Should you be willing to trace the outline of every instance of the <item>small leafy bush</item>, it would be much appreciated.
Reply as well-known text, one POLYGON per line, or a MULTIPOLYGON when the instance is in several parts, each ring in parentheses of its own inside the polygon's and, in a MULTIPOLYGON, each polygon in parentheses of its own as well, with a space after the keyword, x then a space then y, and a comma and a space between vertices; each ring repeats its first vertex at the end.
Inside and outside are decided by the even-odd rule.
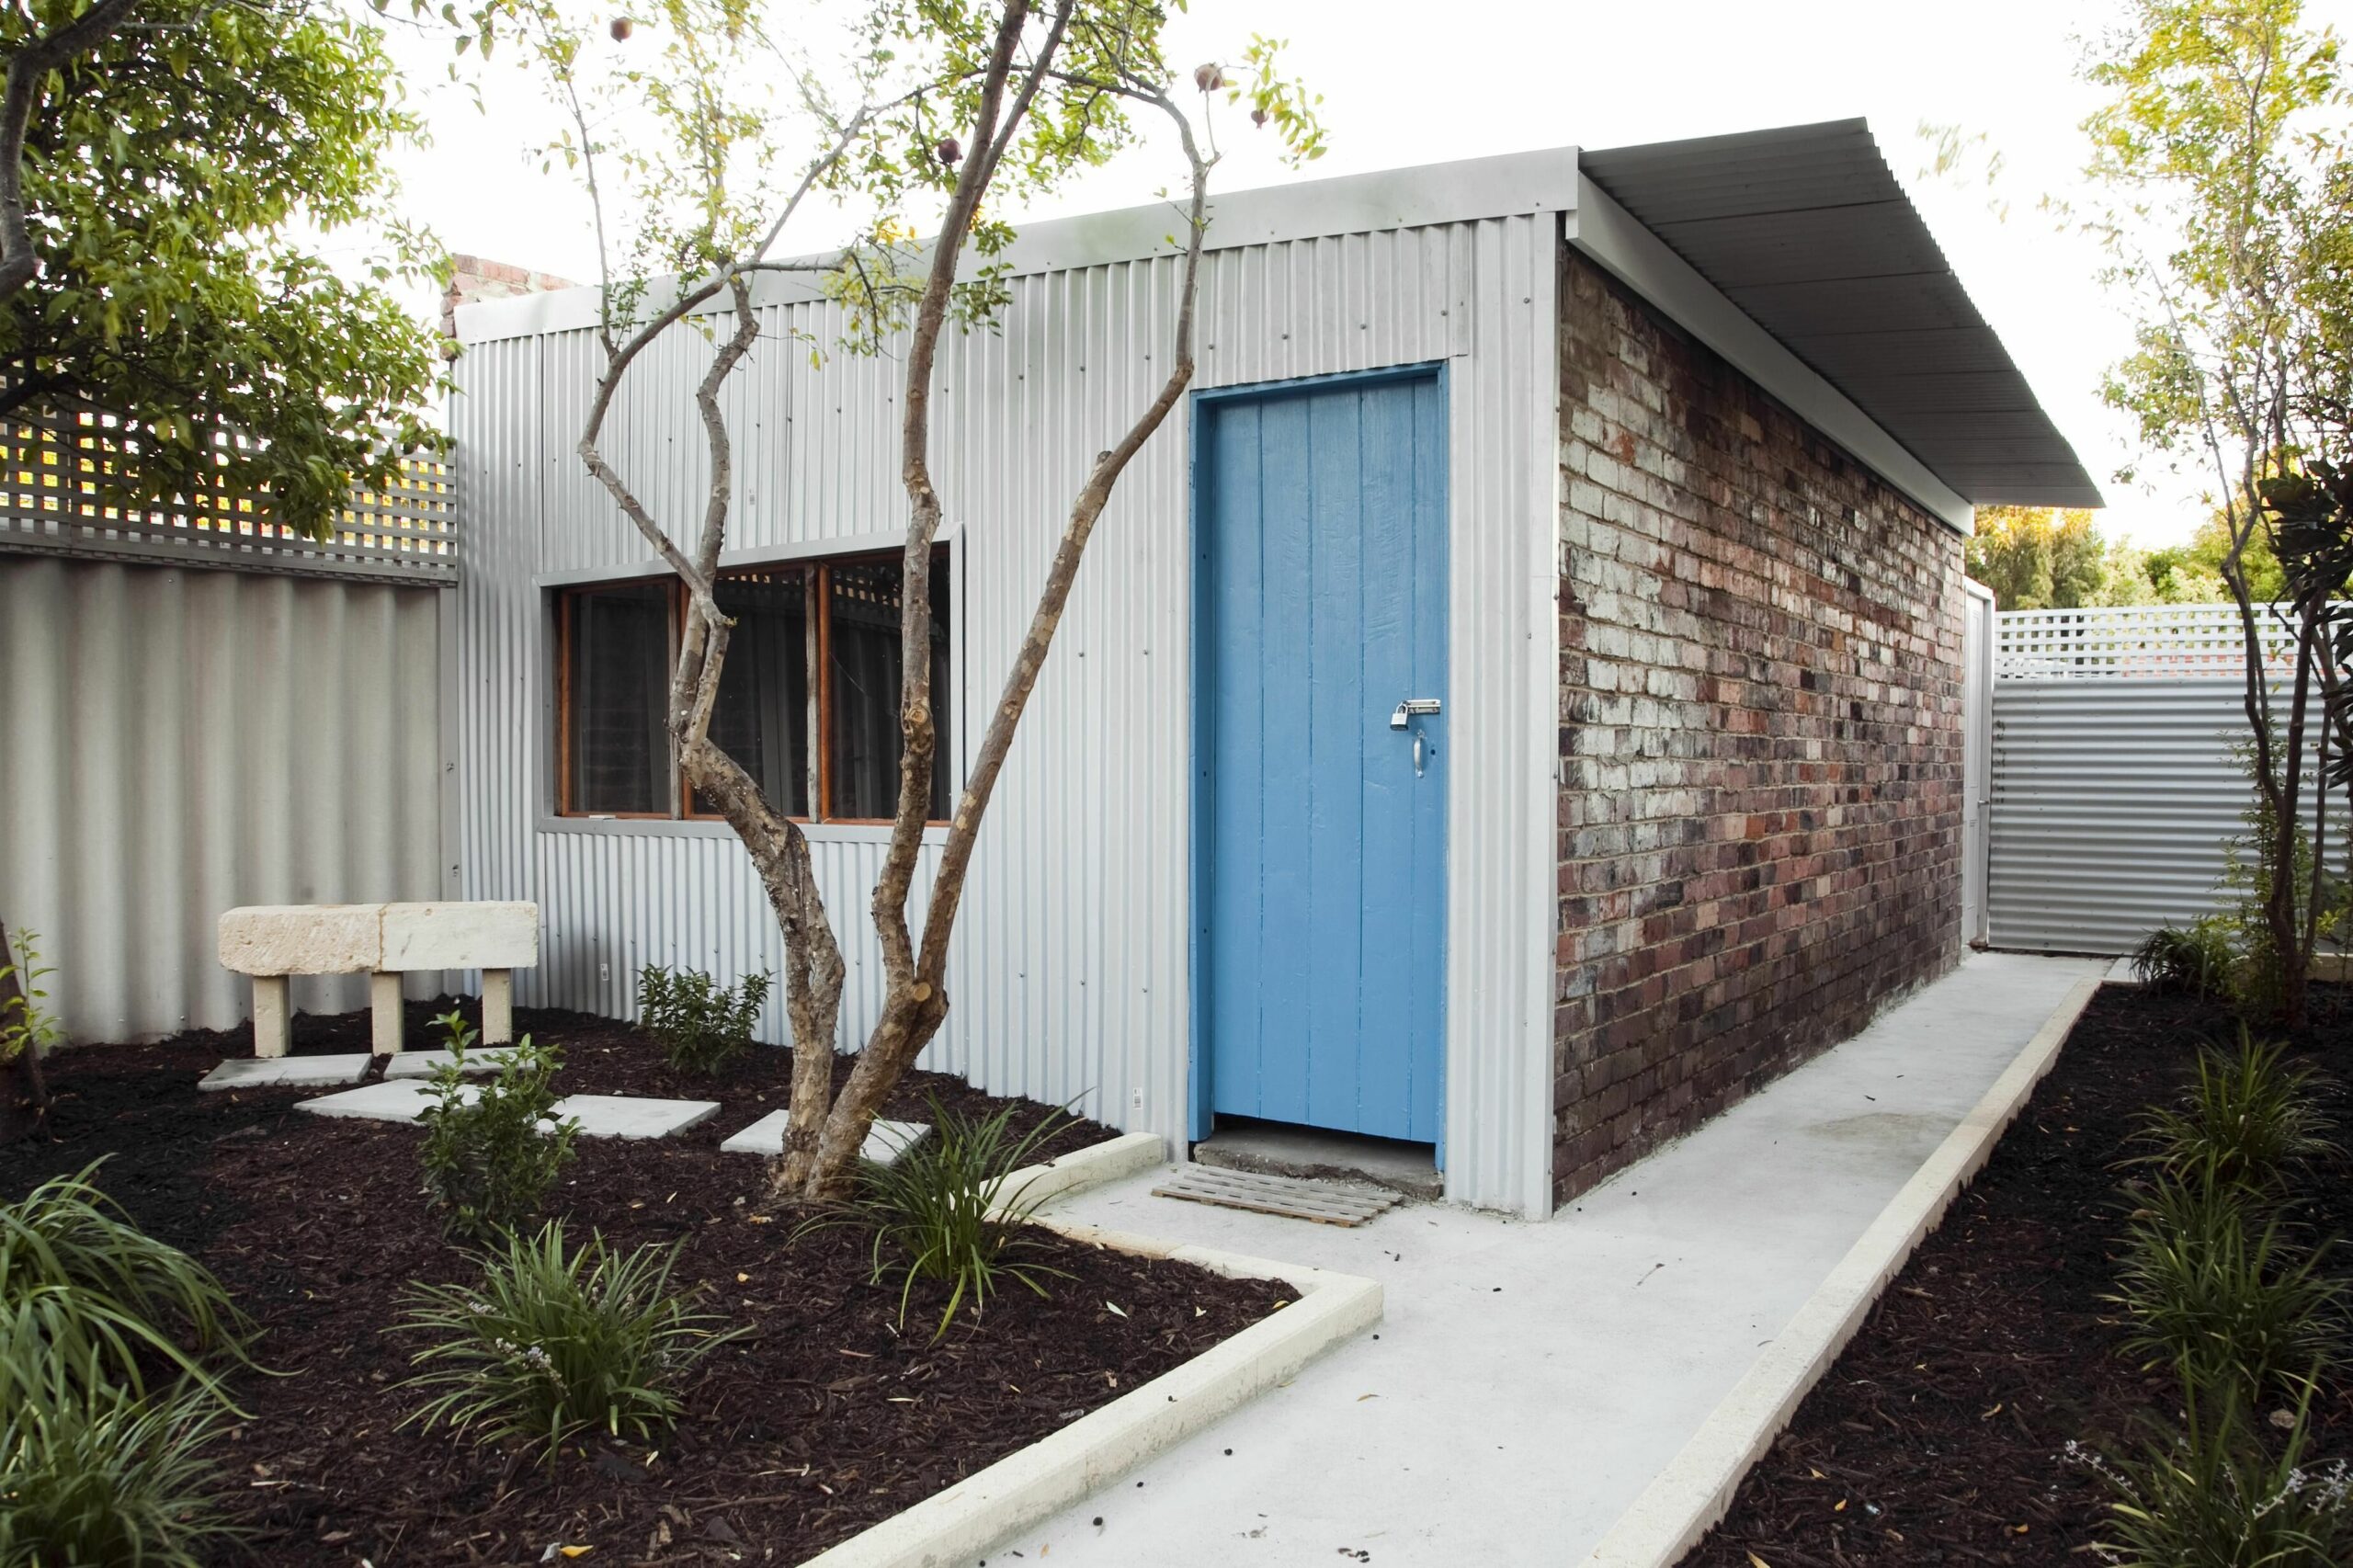
POLYGON ((0 1375, 0 1568, 199 1568, 208 1546, 237 1532, 221 1520, 215 1508, 217 1472, 203 1452, 228 1413, 201 1385, 186 1381, 169 1394, 144 1398, 122 1386, 70 1374, 61 1360, 28 1376, 0 1375))
POLYGON ((678 1246, 610 1252, 597 1234, 577 1250, 567 1249, 563 1224, 552 1221, 531 1238, 509 1235, 481 1258, 481 1280, 472 1286, 414 1284, 407 1294, 413 1309, 399 1328, 430 1339, 412 1362, 426 1369, 403 1385, 437 1390, 434 1399, 408 1419, 428 1430, 438 1426, 483 1444, 513 1441, 543 1445, 549 1461, 564 1437, 591 1427, 642 1441, 669 1428, 679 1412, 678 1383, 701 1358, 745 1330, 714 1328, 722 1320, 689 1310, 690 1299, 669 1289, 678 1246))
POLYGON ((2064 1457, 2093 1469, 2110 1489, 2111 1537, 2095 1547, 2100 1561, 2131 1568, 2335 1568, 2353 1559, 2353 1471, 2343 1460, 2307 1467, 2309 1382, 2286 1440, 2273 1451, 2236 1388, 2188 1392, 2183 1430, 2169 1438, 2152 1442, 2138 1456, 2113 1462, 2070 1440, 2064 1457))
POLYGON ((2197 1080, 2184 1109, 2155 1108, 2143 1117, 2141 1138, 2154 1148, 2149 1161, 2178 1176, 2201 1173, 2218 1182, 2265 1191, 2274 1190, 2293 1167, 2325 1152, 2331 1124, 2316 1108, 2313 1092, 2316 1076, 2310 1068, 2286 1062, 2281 1045, 2256 1045, 2243 1026, 2235 1053, 2209 1048, 2200 1052, 2197 1080))
POLYGON ((535 1044, 528 1035, 507 1051, 495 1075, 477 1085, 465 1082, 465 1057, 478 1035, 455 1011, 436 1020, 445 1030, 453 1060, 435 1069, 427 1084, 434 1100, 421 1115, 426 1133, 421 1154, 426 1192, 454 1235, 483 1241, 532 1217, 565 1164, 574 1157, 578 1123, 553 1118, 553 1080, 562 1062, 558 1047, 535 1044))
POLYGON ((2242 1389, 2250 1400, 2337 1361, 2342 1326, 2342 1289, 2321 1270, 2327 1248, 2306 1251, 2287 1242, 2277 1221, 2257 1224, 2242 1191, 2198 1175, 2158 1174, 2140 1193, 2119 1270, 2117 1300, 2134 1322, 2126 1346, 2151 1365, 2173 1365, 2196 1390, 2242 1389))
POLYGON ((771 976, 765 972, 744 977, 733 990, 700 971, 648 964, 640 971, 638 998, 641 1026, 654 1036, 671 1067, 701 1074, 717 1073, 750 1048, 753 1032, 771 989, 771 976))
POLYGON ((26 1049, 44 1054, 64 1038, 57 1017, 44 1007, 48 994, 39 983, 55 971, 38 962, 37 932, 20 928, 8 944, 15 951, 0 949, 0 982, 13 977, 17 984, 0 1001, 0 1066, 14 1062, 26 1049))
POLYGON ((75 1174, 45 1181, 16 1202, 0 1207, 0 1355, 13 1371, 50 1361, 92 1381, 119 1381, 134 1394, 144 1391, 143 1368, 160 1361, 217 1392, 201 1361, 206 1352, 223 1349, 242 1358, 246 1324, 216 1277, 187 1255, 142 1233, 92 1181, 101 1160, 75 1174))
POLYGON ((934 1280, 951 1288, 932 1340, 943 1336, 968 1298, 976 1315, 1008 1279, 1044 1297, 1043 1280, 1062 1272, 1019 1258, 1039 1244, 1025 1223, 1039 1203, 1024 1188, 1005 1192, 1007 1177, 1033 1161, 1037 1149, 1070 1119, 1057 1111, 1018 1138, 1011 1131, 1014 1105, 985 1118, 971 1118, 945 1105, 935 1096, 930 1099, 931 1131, 888 1164, 861 1159, 854 1195, 843 1208, 813 1217, 802 1229, 850 1224, 871 1229, 873 1278, 879 1282, 897 1267, 901 1284, 901 1324, 917 1280, 934 1280))
POLYGON ((2151 933, 2131 955, 2134 978, 2151 989, 2203 997, 2226 997, 2233 993, 2238 962, 2232 938, 2232 922, 2211 915, 2184 927, 2162 926, 2151 933))

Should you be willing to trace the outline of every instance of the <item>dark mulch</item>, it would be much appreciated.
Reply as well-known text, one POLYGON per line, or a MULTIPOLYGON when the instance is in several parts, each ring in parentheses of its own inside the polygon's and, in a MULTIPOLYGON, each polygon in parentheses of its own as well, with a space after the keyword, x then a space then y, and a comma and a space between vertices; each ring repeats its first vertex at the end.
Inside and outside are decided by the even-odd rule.
MULTIPOLYGON (((2102 1534, 2108 1493, 2087 1468, 2060 1457, 2070 1437, 2108 1454, 2137 1451, 2154 1418, 2172 1415, 2175 1381, 2142 1371, 2120 1350, 2124 1330, 2102 1295, 2114 1290, 2112 1256, 2120 1229, 2118 1172, 2138 1112, 2181 1095, 2201 1040, 2234 1040, 2236 1026, 2218 1006, 2104 986, 2072 1033, 2056 1065, 1977 1179, 1887 1292, 1864 1328, 1741 1487, 1729 1517, 1685 1561, 1686 1568, 1810 1568, 1854 1564, 2081 1564, 2102 1534)), ((2337 1077, 2325 1093, 2340 1124, 2352 1108, 2341 1081, 2353 1072, 2353 1000, 2329 987, 2316 1006, 2317 1024, 2296 1051, 2337 1077)), ((2353 1187, 2341 1167, 2304 1185, 2298 1220, 2318 1234, 2353 1234, 2353 1187)), ((2353 1454, 2353 1393, 2337 1388, 2315 1403, 2315 1457, 2353 1454)))
MULTIPOLYGON (((594 1442, 546 1470, 399 1426, 422 1396, 399 1388, 412 1346, 390 1333, 405 1283, 468 1275, 421 1202, 414 1129, 314 1117, 290 1108, 317 1089, 196 1094, 193 1082, 225 1054, 250 1051, 243 1037, 196 1034, 155 1045, 82 1048, 53 1058, 54 1141, 0 1148, 0 1198, 107 1154, 100 1183, 147 1229, 213 1267, 260 1325, 259 1358, 289 1377, 243 1379, 236 1390, 252 1414, 221 1451, 253 1560, 272 1564, 537 1563, 551 1543, 596 1547, 595 1562, 797 1562, 1048 1434, 1262 1318, 1281 1301, 1280 1288, 1049 1239, 1034 1259, 1066 1273, 1042 1300, 1015 1287, 932 1346, 942 1293, 920 1287, 902 1333, 896 1283, 871 1284, 865 1238, 843 1230, 793 1237, 792 1219, 755 1213, 765 1163, 717 1151, 717 1141, 785 1102, 790 1053, 764 1049, 718 1085, 676 1079, 634 1028, 577 1015, 525 1013, 517 1026, 564 1045, 562 1089, 720 1098, 722 1115, 682 1137, 648 1143, 583 1138, 551 1210, 619 1244, 682 1242, 678 1278, 708 1286, 705 1306, 754 1331, 705 1360, 686 1397, 687 1418, 655 1450, 594 1442)), ((1004 1105, 958 1081, 921 1074, 892 1101, 892 1114, 922 1114, 927 1089, 972 1110, 1004 1105)), ((365 1050, 366 1018, 298 1019, 296 1051, 365 1050)), ((1086 1123, 1055 1142, 1071 1148, 1109 1134, 1086 1123)))

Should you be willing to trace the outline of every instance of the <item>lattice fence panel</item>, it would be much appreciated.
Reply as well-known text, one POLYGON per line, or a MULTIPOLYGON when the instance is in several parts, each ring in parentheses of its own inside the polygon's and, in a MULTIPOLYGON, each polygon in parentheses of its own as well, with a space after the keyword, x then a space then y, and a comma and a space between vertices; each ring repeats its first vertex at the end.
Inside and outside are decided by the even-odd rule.
POLYGON ((168 502, 129 510, 108 497, 106 480, 133 459, 133 432, 109 415, 84 412, 64 422, 0 422, 0 550, 169 562, 190 566, 345 578, 393 579, 440 585, 453 585, 457 576, 455 495, 451 466, 437 459, 406 459, 399 483, 382 492, 356 492, 347 499, 335 529, 324 540, 311 540, 273 520, 265 498, 223 491, 175 497, 168 502))
MULTIPOLYGON (((2231 678, 2245 669, 2245 645, 2238 610, 2229 603, 2000 612, 1997 621, 1996 678, 2000 680, 2097 679, 2115 678, 2169 679, 2231 678)), ((2272 607, 2258 607, 2258 622, 2267 663, 2285 674, 2293 671, 2293 639, 2272 607)))

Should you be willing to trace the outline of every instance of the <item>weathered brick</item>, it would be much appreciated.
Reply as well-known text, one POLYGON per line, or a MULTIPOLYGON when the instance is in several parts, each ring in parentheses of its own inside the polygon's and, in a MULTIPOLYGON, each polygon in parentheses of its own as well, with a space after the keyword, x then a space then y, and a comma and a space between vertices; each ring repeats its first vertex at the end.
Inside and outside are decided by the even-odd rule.
POLYGON ((1563 1201, 1860 1028, 1885 1001, 1948 968, 1959 957, 1962 547, 1959 538, 1581 258, 1569 256, 1563 292, 1560 744, 1562 789, 1555 1006, 1554 1192, 1563 1201))

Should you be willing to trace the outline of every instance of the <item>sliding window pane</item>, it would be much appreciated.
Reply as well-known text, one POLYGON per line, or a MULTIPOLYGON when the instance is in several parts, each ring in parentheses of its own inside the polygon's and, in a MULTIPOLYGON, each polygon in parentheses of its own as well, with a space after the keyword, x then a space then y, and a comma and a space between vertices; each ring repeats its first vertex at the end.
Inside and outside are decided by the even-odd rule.
POLYGON ((665 584, 654 583, 574 593, 568 597, 567 748, 569 766, 567 809, 576 813, 667 813, 671 811, 670 753, 665 718, 669 656, 669 589, 665 584))
MULTIPOLYGON (((900 639, 901 563, 893 560, 833 566, 828 639, 832 666, 830 734, 833 778, 832 815, 839 819, 888 818, 896 813, 900 756, 901 643, 900 639)), ((936 562, 930 581, 933 711, 943 716, 954 710, 949 676, 949 606, 945 557, 936 562)), ((943 719, 933 774, 930 815, 944 819, 949 810, 949 740, 943 719)))
MULTIPOLYGON (((722 578, 714 585, 717 604, 734 621, 710 726, 711 738, 754 778, 771 807, 797 816, 809 814, 809 634, 804 580, 798 572, 779 571, 722 578)), ((715 814, 715 805, 697 793, 696 811, 715 814)))

